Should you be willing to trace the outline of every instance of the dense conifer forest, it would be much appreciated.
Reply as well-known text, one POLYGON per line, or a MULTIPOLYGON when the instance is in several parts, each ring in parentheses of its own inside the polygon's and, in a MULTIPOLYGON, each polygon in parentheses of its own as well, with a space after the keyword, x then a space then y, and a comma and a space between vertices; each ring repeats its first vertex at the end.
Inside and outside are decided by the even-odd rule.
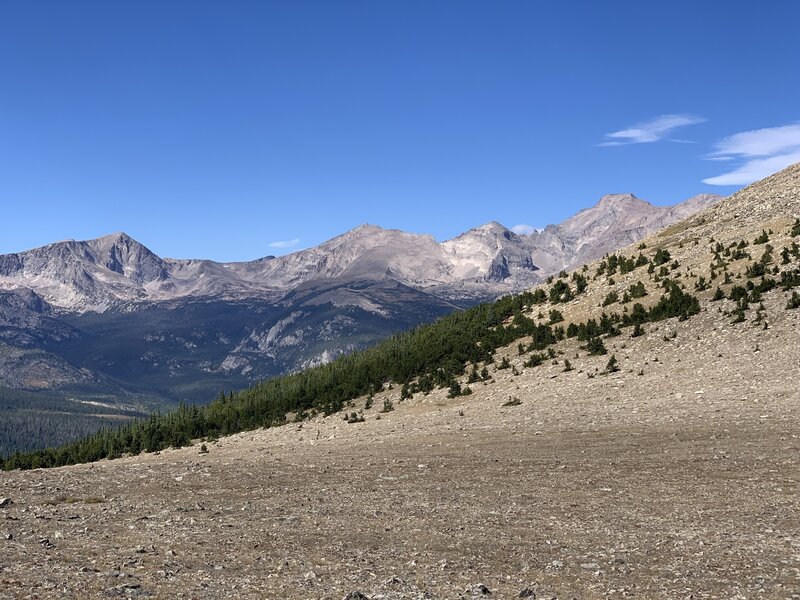
POLYGON ((7 456, 15 451, 28 452, 41 448, 41 439, 54 440, 58 444, 64 444, 91 434, 103 427, 111 428, 127 421, 145 416, 142 412, 88 402, 81 402, 60 397, 32 393, 0 387, 0 410, 3 416, 0 420, 0 457, 7 456))

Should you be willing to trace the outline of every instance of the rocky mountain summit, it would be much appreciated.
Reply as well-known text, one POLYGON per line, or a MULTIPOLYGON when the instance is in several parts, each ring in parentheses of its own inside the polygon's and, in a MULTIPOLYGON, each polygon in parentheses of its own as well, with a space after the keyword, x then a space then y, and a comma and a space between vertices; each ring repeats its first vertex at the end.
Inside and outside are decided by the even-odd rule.
MULTIPOLYGON (((194 441, 193 445, 60 468, 10 472, 4 475, 0 507, 0 595, 27 597, 282 597, 390 600, 410 598, 791 598, 797 595, 800 397, 795 381, 800 377, 800 165, 794 165, 700 214, 694 214, 607 256, 484 311, 458 331, 497 343, 470 345, 475 360, 449 367, 446 352, 434 367, 453 368, 454 380, 435 385, 435 373, 421 372, 407 381, 387 380, 326 415, 320 403, 271 422, 273 426, 194 441), (478 330, 466 326, 490 315, 498 318, 478 330)), ((263 384, 211 407, 221 413, 227 407, 255 410, 259 391, 278 389, 263 384)), ((350 358, 339 363, 340 384, 358 363, 350 358)), ((285 383, 322 382, 308 373, 285 383)), ((443 340, 432 339, 425 350, 433 355, 443 340)), ((311 401, 335 392, 319 387, 311 401)), ((447 330, 427 327, 425 336, 447 330)))
POLYGON ((459 297, 465 285, 473 284, 475 294, 489 299, 504 291, 522 289, 554 272, 593 259, 719 201, 720 196, 700 195, 672 207, 657 207, 630 194, 603 196, 596 206, 582 211, 566 221, 530 235, 518 235, 497 222, 487 223, 440 244, 432 237, 364 224, 321 245, 280 257, 270 256, 248 262, 219 263, 211 260, 184 260, 161 258, 123 232, 87 241, 64 241, 20 253, 0 255, 0 289, 32 289, 54 307, 74 312, 100 312, 137 303, 207 298, 233 300, 258 298, 272 300, 307 283, 323 281, 378 281, 388 279, 422 290, 434 290, 435 295, 459 297))

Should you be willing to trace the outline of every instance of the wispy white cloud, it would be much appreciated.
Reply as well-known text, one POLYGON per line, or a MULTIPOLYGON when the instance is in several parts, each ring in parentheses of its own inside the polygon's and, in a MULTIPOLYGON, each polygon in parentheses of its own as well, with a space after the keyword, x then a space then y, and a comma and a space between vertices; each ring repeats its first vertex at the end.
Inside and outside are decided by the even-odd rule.
POLYGON ((762 158, 749 160, 732 171, 716 176, 704 179, 703 182, 709 185, 725 186, 730 185, 746 185, 769 176, 797 162, 800 162, 800 151, 796 152, 783 154, 767 158, 762 158))
POLYGON ((712 153, 712 157, 742 156, 747 157, 770 156, 797 149, 800 145, 800 122, 777 127, 765 128, 737 133, 723 139, 716 144, 716 150, 712 153))
POLYGON ((527 224, 519 224, 512 227, 511 230, 515 233, 522 235, 529 235, 537 231, 537 228, 527 224))
POLYGON ((707 119, 695 115, 687 114, 664 114, 647 121, 641 122, 624 129, 606 134, 606 140, 598 145, 603 146, 614 146, 630 144, 649 143, 656 142, 664 139, 679 143, 693 143, 689 140, 679 139, 669 139, 669 135, 678 128, 703 122, 707 119))
POLYGON ((296 246, 300 243, 300 239, 295 238, 290 240, 276 241, 270 243, 269 246, 271 248, 276 248, 281 249, 290 248, 296 246))
POLYGON ((720 175, 704 179, 703 183, 710 185, 745 185, 764 178, 792 164, 800 161, 800 123, 792 123, 783 126, 759 129, 737 133, 722 139, 715 146, 715 150, 705 159, 716 161, 736 160, 742 162, 734 169, 720 175))

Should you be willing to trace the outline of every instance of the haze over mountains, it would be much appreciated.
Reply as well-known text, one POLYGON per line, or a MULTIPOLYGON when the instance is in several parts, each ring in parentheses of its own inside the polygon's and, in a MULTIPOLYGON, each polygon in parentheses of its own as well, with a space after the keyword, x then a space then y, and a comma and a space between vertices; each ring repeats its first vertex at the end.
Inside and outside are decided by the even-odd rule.
POLYGON ((719 196, 701 195, 671 207, 657 207, 630 194, 604 196, 598 203, 562 223, 528 235, 519 235, 493 221, 439 244, 433 237, 363 225, 318 246, 283 256, 236 263, 163 258, 122 232, 87 241, 65 241, 23 252, 0 256, 0 387, 127 402, 135 406, 153 406, 152 402, 187 400, 206 402, 219 390, 243 386, 258 379, 320 363, 436 317, 503 294, 528 288, 547 276, 615 250, 720 200, 719 196))

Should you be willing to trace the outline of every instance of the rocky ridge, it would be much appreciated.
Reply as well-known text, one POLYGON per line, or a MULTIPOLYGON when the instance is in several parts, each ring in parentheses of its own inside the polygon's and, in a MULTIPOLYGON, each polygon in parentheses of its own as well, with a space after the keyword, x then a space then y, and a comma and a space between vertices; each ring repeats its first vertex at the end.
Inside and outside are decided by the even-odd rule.
POLYGON ((719 196, 699 195, 672 207, 657 207, 633 195, 605 195, 596 206, 586 209, 559 225, 553 225, 527 236, 519 235, 494 221, 439 244, 434 238, 365 224, 318 246, 280 257, 271 256, 244 263, 221 263, 209 260, 184 260, 160 258, 143 245, 122 232, 87 241, 65 241, 19 253, 0 256, 0 290, 31 289, 54 307, 75 312, 99 312, 143 302, 162 302, 188 298, 241 299, 257 298, 272 301, 301 286, 318 281, 392 280, 440 296, 463 297, 465 285, 474 287, 473 294, 487 299, 507 291, 522 289, 559 270, 593 259, 719 201, 719 196))

